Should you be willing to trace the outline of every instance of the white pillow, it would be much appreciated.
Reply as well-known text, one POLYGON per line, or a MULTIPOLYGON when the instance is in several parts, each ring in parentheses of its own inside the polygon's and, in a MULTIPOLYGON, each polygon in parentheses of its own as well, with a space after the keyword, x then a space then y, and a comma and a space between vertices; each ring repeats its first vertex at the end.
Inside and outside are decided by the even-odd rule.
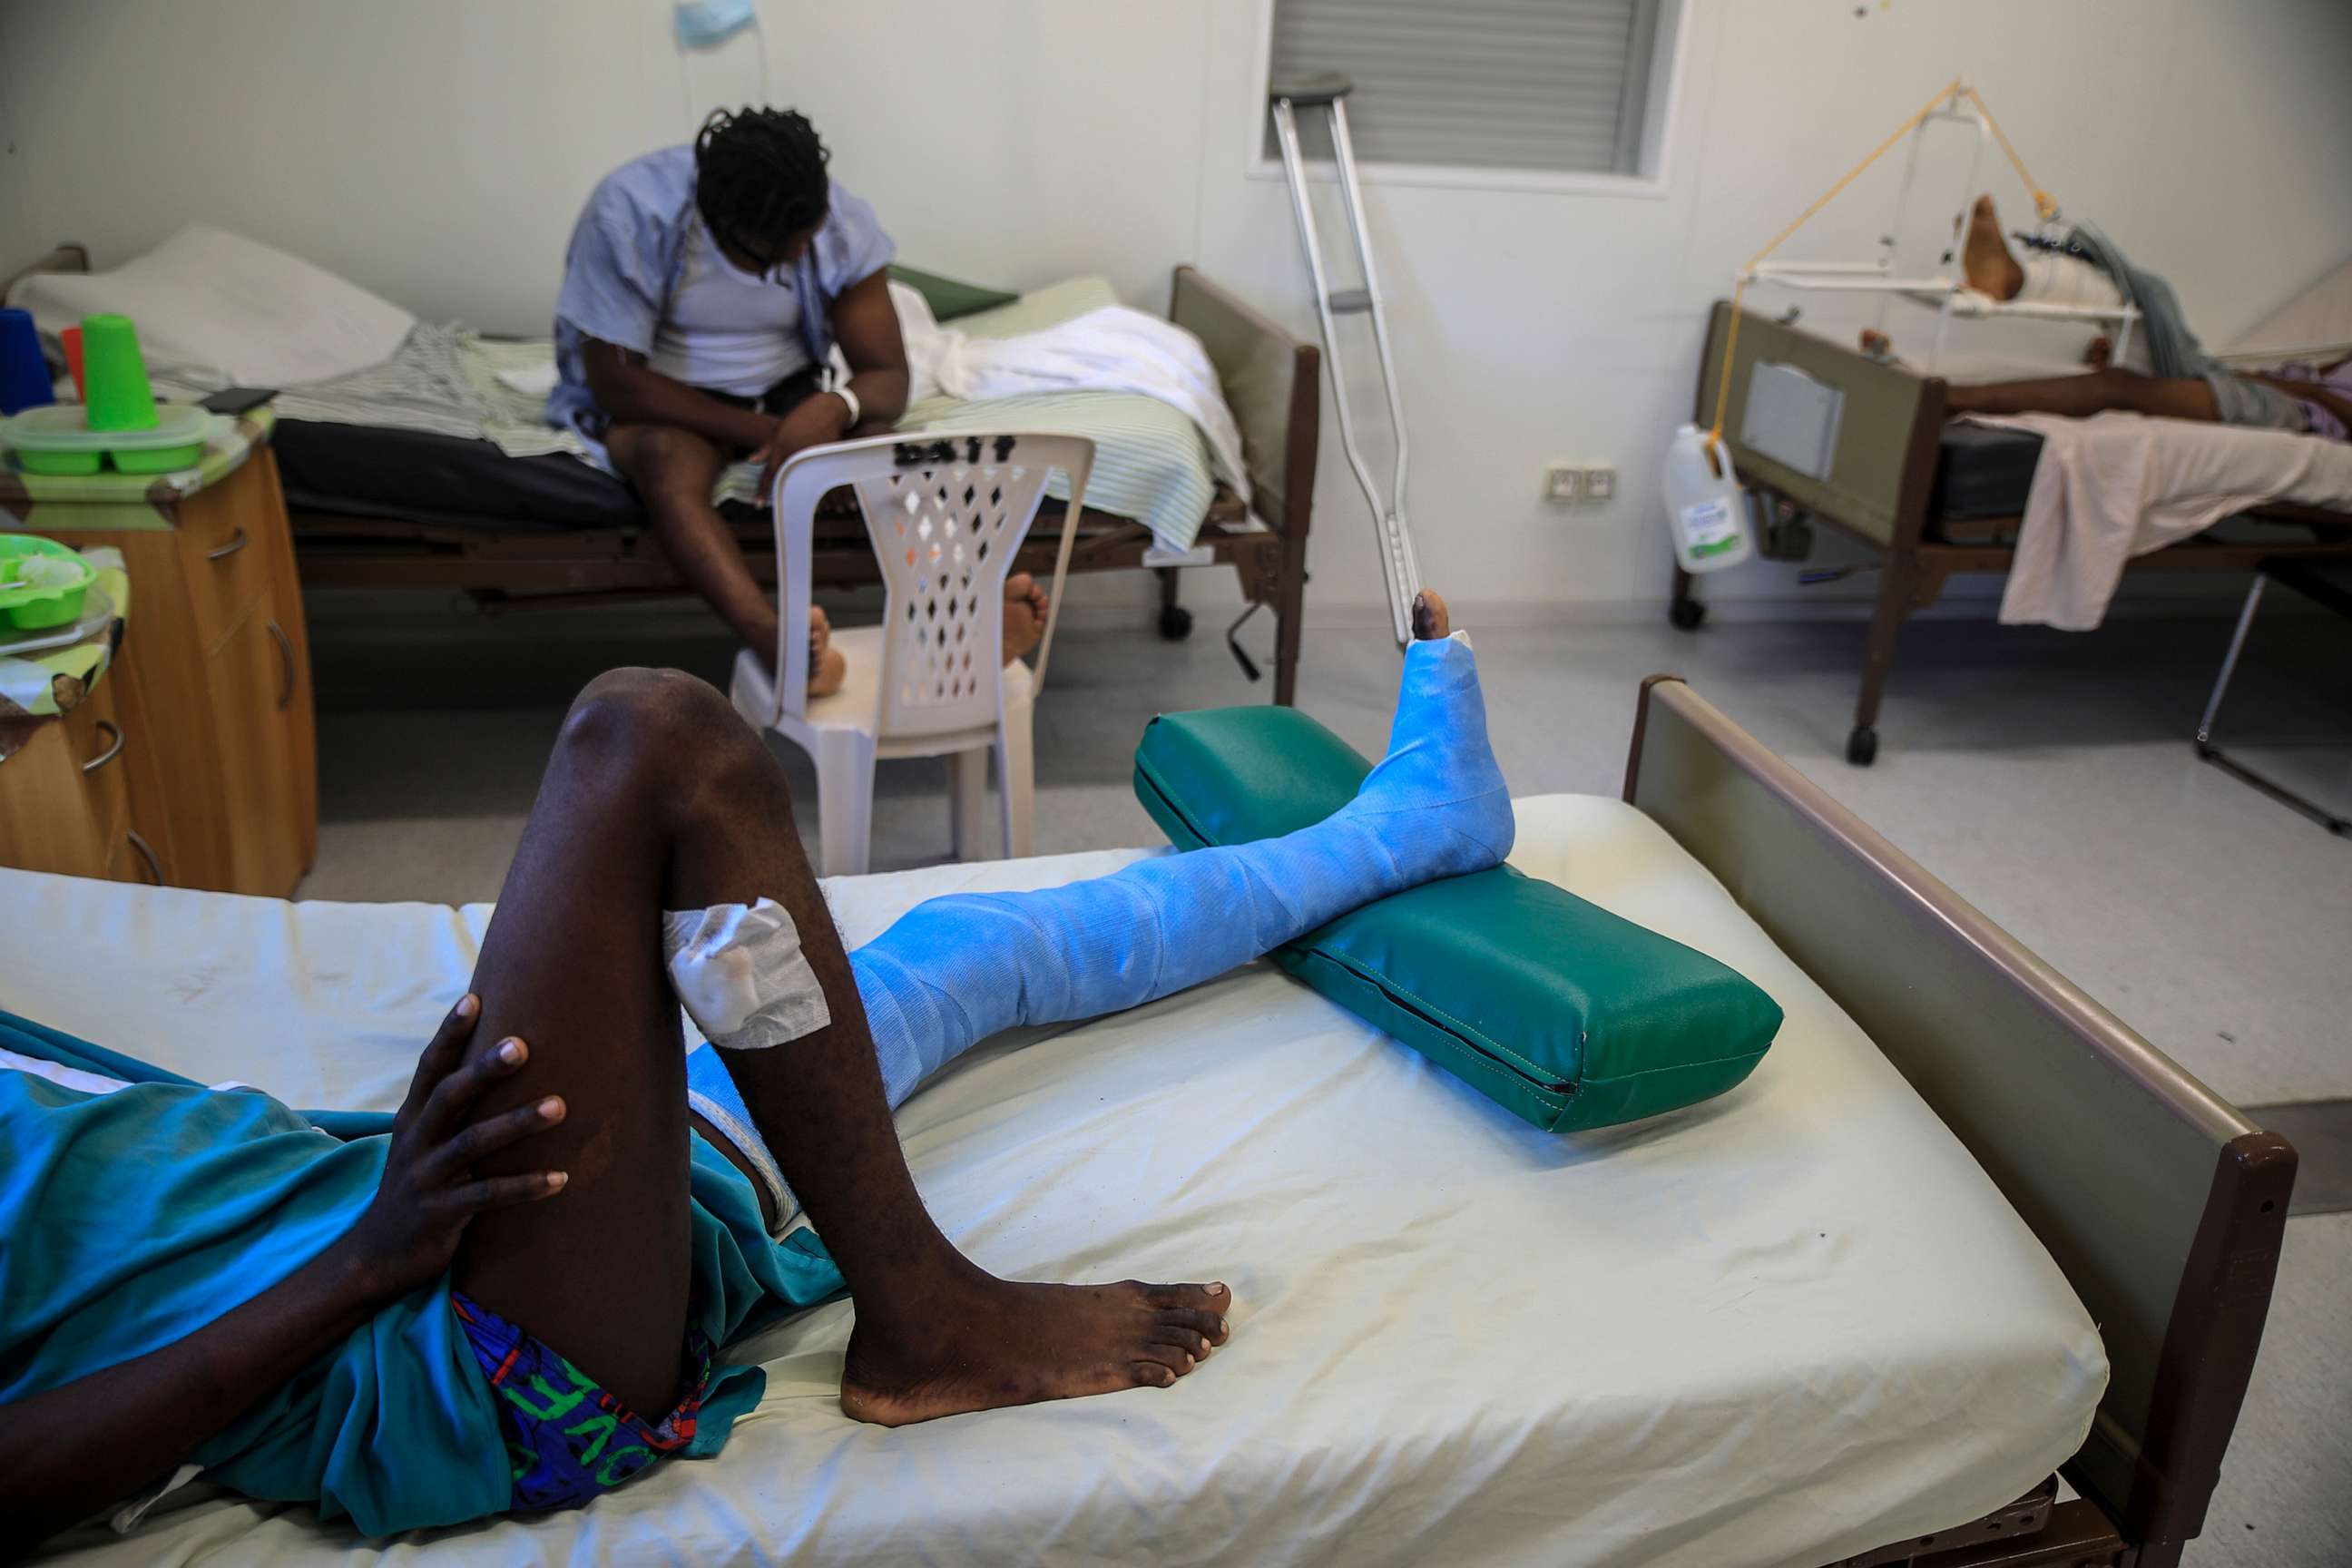
POLYGON ((133 320, 152 377, 194 386, 288 386, 340 376, 391 358, 417 321, 412 314, 351 282, 295 256, 206 225, 186 226, 163 245, 111 271, 89 274, 37 273, 19 281, 8 303, 29 310, 41 331, 54 335, 90 313, 117 312, 133 320))

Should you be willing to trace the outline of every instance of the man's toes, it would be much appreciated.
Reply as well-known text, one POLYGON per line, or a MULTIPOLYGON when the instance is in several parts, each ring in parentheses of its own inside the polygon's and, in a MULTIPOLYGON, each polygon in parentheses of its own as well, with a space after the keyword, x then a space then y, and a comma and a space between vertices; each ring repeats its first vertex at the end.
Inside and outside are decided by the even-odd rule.
POLYGON ((1229 1336, 1230 1329, 1227 1320, 1217 1310, 1203 1309, 1165 1308, 1158 1311, 1155 1319, 1163 1331, 1197 1335, 1212 1344, 1223 1344, 1229 1336))
POLYGON ((1139 1354, 1141 1359, 1159 1363, 1181 1376, 1192 1371, 1201 1357, 1187 1347, 1161 1338, 1139 1347, 1139 1354))
POLYGON ((1180 1350, 1194 1361, 1205 1359, 1213 1348, 1211 1342, 1202 1333, 1188 1329, 1161 1326, 1153 1331, 1153 1342, 1180 1350))
POLYGON ((1141 1359, 1129 1363, 1134 1384, 1140 1386, 1170 1387, 1173 1385, 1181 1374, 1172 1367, 1158 1360, 1141 1359))
POLYGON ((1231 1305, 1231 1293, 1223 1283, 1199 1284, 1135 1284, 1150 1306, 1170 1309, 1207 1310, 1220 1313, 1231 1305))
POLYGON ((1414 637, 1419 640, 1438 640, 1450 635, 1450 613, 1444 598, 1434 591, 1424 589, 1415 596, 1412 608, 1412 619, 1414 637))

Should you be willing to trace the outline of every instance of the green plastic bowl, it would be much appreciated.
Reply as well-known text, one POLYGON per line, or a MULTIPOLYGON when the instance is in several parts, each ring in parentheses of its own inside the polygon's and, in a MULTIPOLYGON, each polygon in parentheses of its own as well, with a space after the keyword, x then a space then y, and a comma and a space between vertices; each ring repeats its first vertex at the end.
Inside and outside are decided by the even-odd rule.
POLYGON ((88 591, 98 574, 77 552, 55 541, 26 533, 0 533, 0 564, 38 554, 68 560, 82 569, 79 582, 68 587, 37 587, 11 582, 0 584, 0 623, 19 630, 35 631, 73 623, 81 614, 88 591))
POLYGON ((200 441, 184 445, 142 450, 111 450, 108 453, 118 471, 130 474, 151 474, 173 472, 193 467, 198 462, 205 448, 205 442, 200 441))
POLYGON ((102 454, 98 451, 42 451, 26 447, 15 447, 12 454, 23 471, 32 474, 57 476, 82 476, 99 473, 102 465, 102 454))

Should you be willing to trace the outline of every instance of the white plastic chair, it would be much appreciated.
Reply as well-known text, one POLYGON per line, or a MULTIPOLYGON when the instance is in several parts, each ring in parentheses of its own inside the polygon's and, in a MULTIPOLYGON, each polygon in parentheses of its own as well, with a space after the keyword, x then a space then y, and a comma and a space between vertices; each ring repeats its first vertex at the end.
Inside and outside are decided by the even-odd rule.
POLYGON ((1089 439, 1066 434, 963 433, 891 435, 814 447, 793 456, 779 471, 772 495, 781 591, 777 678, 748 649, 739 654, 730 697, 746 721, 781 734, 812 756, 818 776, 822 874, 863 874, 868 866, 874 771, 877 758, 942 755, 949 759, 953 842, 958 859, 979 858, 987 751, 996 752, 1003 852, 1015 858, 1031 853, 1034 816, 1031 710, 1042 679, 1095 447, 1089 439), (832 639, 848 665, 844 688, 828 697, 807 696, 812 534, 819 499, 844 484, 853 487, 881 566, 887 599, 881 626, 835 630, 832 639), (1047 474, 1057 468, 1068 475, 1070 497, 1036 668, 1002 658, 1003 588, 1013 559, 1038 510, 1047 474))

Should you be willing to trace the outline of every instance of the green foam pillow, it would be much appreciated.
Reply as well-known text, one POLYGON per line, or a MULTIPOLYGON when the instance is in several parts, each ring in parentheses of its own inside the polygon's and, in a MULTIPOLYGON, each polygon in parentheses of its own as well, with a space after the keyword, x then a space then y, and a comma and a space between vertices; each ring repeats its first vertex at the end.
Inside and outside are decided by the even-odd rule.
POLYGON ((925 299, 936 321, 943 322, 1015 302, 1020 297, 1017 293, 990 289, 893 262, 888 267, 889 279, 909 286, 925 299))
MULTIPOLYGON (((1723 963, 1507 866, 1387 897, 1323 925, 1275 953, 1276 962, 1330 999, 1405 1043, 1536 1127, 1562 1132, 1654 1116, 1725 1092, 1744 1079, 1769 1048, 1783 1015, 1768 994, 1723 963)), ((1371 764, 1323 725, 1290 708, 1246 707, 1161 716, 1149 726, 1136 756, 1135 788, 1141 804, 1180 848, 1237 843, 1281 835, 1319 821, 1350 799, 1371 764)))

